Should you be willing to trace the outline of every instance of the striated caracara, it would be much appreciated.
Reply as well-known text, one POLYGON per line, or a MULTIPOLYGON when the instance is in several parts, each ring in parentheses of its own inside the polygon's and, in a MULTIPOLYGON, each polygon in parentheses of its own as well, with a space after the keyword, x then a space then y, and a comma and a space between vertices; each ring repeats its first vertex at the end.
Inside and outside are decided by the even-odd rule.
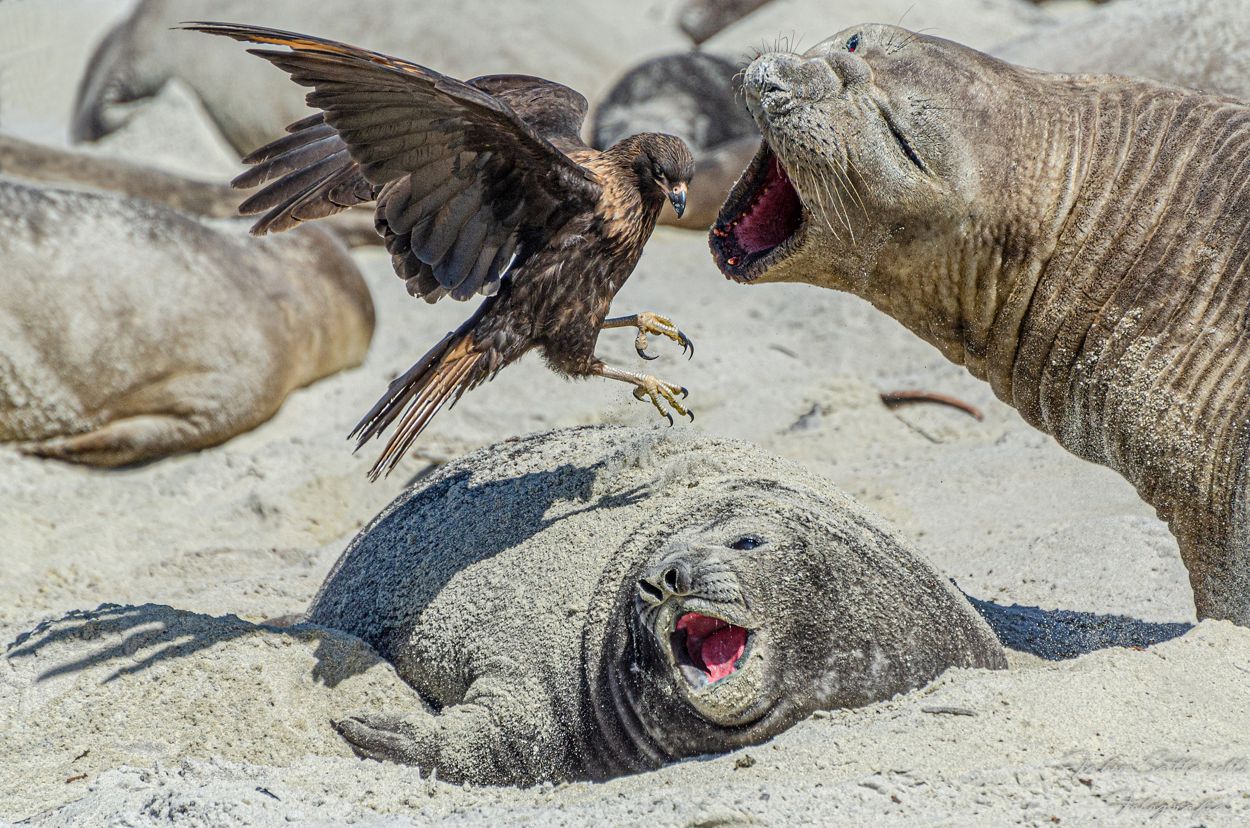
POLYGON ((570 377, 600 376, 632 383, 636 399, 649 400, 672 423, 665 404, 684 416, 686 389, 651 376, 609 367, 594 355, 601 328, 637 327, 636 349, 646 359, 647 334, 668 336, 693 354, 692 343, 669 319, 650 312, 607 320, 610 303, 635 267, 666 199, 680 216, 695 162, 681 139, 655 132, 630 136, 601 152, 584 145, 578 134, 588 105, 581 93, 531 75, 491 75, 462 82, 413 63, 333 41, 261 27, 204 22, 185 25, 189 29, 287 49, 249 49, 289 74, 296 83, 311 88, 306 103, 321 111, 288 127, 288 135, 259 149, 244 160, 253 167, 234 181, 240 188, 268 184, 239 207, 243 214, 263 214, 252 230, 260 235, 376 200, 375 225, 410 293, 432 303, 445 296, 464 302, 479 293, 487 296, 475 312, 396 380, 352 432, 358 448, 397 421, 394 433, 370 472, 372 479, 392 470, 439 409, 537 347, 553 370, 570 377))

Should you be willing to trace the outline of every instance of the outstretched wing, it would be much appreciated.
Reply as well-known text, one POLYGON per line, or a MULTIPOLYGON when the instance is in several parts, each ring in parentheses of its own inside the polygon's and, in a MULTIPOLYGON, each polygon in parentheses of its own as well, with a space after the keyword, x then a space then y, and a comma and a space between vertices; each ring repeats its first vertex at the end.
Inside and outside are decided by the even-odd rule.
POLYGON ((565 85, 534 76, 515 74, 482 75, 466 82, 505 103, 538 134, 565 153, 590 148, 581 140, 580 133, 588 108, 588 102, 584 96, 565 85))
POLYGON ((292 125, 292 134, 251 156, 262 166, 240 177, 245 184, 278 179, 244 204, 254 212, 271 211, 256 227, 260 232, 289 226, 377 196, 376 222, 400 275, 407 279, 410 292, 432 301, 446 294, 463 301, 477 292, 492 293, 511 264, 545 244, 571 217, 594 206, 602 189, 594 175, 560 150, 585 146, 575 137, 586 107, 584 98, 566 87, 524 76, 488 76, 467 84, 413 63, 333 41, 261 27, 195 22, 185 28, 244 41, 290 47, 290 51, 249 49, 289 73, 295 82, 311 88, 306 103, 324 112, 292 125), (328 126, 345 146, 346 156, 328 132, 328 126), (536 120, 532 126, 510 103, 536 120))

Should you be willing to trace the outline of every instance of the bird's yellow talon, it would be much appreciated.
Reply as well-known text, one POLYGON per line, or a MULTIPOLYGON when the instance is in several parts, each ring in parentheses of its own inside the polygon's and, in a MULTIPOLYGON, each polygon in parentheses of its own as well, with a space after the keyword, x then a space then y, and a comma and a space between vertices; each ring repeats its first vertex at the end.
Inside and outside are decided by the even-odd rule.
POLYGON ((639 330, 635 340, 635 348, 640 357, 648 361, 657 357, 647 351, 648 334, 661 335, 671 339, 682 347, 682 352, 690 358, 694 356, 694 346, 692 340, 667 317, 651 312, 643 312, 632 316, 612 318, 605 321, 603 328, 628 327, 635 327, 639 330))
POLYGON ((689 392, 684 387, 665 382, 649 375, 639 377, 638 384, 633 393, 636 399, 650 401, 660 414, 673 424, 673 417, 665 406, 665 402, 677 415, 689 417, 693 422, 693 415, 681 402, 689 392))

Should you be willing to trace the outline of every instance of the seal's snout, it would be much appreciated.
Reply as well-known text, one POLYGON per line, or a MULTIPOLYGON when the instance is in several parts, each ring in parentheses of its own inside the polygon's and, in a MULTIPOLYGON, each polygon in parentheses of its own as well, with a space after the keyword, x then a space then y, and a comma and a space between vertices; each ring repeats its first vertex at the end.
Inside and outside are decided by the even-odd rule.
POLYGON ((659 605, 670 598, 689 595, 691 591, 691 572, 689 564, 684 559, 675 562, 664 564, 639 579, 637 586, 639 598, 648 604, 659 605))
POLYGON ((765 53, 754 60, 744 73, 743 88, 748 107, 757 121, 781 117, 799 104, 817 100, 834 91, 839 82, 826 63, 786 53, 765 53))

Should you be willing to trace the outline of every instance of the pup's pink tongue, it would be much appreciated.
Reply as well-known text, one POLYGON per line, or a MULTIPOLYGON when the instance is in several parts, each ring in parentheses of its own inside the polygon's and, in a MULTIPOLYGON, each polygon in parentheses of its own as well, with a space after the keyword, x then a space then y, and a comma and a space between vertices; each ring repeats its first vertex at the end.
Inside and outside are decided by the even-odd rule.
POLYGON ((707 673, 710 681, 716 681, 735 672, 737 661, 744 652, 747 635, 747 630, 718 619, 696 613, 687 613, 678 620, 676 629, 685 631, 687 652, 692 662, 707 673))

